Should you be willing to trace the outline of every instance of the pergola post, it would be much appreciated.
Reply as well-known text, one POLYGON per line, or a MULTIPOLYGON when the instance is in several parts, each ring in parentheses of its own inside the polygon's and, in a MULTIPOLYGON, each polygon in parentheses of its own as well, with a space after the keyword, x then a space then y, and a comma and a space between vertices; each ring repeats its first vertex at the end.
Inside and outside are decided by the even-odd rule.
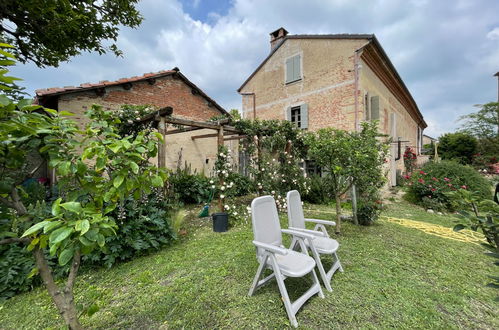
MULTIPOLYGON (((220 157, 218 153, 220 149, 220 147, 224 145, 224 129, 222 125, 220 125, 218 130, 217 145, 217 157, 220 157)), ((219 195, 218 204, 220 212, 224 212, 223 203, 223 198, 219 197, 222 193, 219 195)), ((224 179, 223 174, 219 173, 219 181, 220 187, 224 185, 224 179)))
POLYGON ((167 167, 166 166, 166 121, 165 117, 161 116, 160 119, 159 123, 158 128, 159 133, 161 134, 163 138, 163 142, 160 141, 158 147, 158 167, 163 168, 167 167))

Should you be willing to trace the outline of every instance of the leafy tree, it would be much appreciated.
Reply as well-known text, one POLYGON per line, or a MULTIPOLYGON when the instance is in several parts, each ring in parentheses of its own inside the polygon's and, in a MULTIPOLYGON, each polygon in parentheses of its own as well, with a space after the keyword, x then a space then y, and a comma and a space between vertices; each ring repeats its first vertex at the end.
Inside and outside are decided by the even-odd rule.
POLYGON ((373 198, 377 198, 376 193, 385 181, 382 168, 387 151, 387 145, 377 140, 378 135, 375 123, 364 123, 361 132, 351 132, 330 128, 321 129, 314 133, 309 133, 306 138, 309 158, 315 161, 323 170, 323 176, 327 186, 335 197, 337 217, 337 233, 341 232, 341 198, 354 184, 358 185, 359 190, 364 198, 365 204, 373 198))
POLYGON ((23 63, 31 61, 40 67, 51 66, 58 66, 61 61, 67 61, 73 56, 78 55, 83 51, 95 51, 102 54, 110 51, 118 56, 122 54, 115 44, 120 27, 124 26, 134 28, 140 25, 142 18, 135 7, 139 0, 87 0, 83 1, 75 0, 1 0, 0 5, 0 24, 1 38, 4 42, 14 45, 19 59, 23 63), (112 41, 110 45, 106 45, 108 41, 112 41))
POLYGON ((460 117, 460 120, 465 122, 461 125, 461 130, 466 132, 480 139, 487 138, 499 138, 499 102, 491 102, 483 105, 476 105, 481 108, 478 112, 465 115, 460 117))
POLYGON ((460 117, 460 119, 463 123, 460 130, 474 136, 479 140, 477 151, 480 155, 475 161, 475 165, 480 165, 485 166, 491 163, 497 162, 499 158, 499 102, 492 102, 482 105, 477 106, 481 109, 477 112, 460 117))
POLYGON ((439 152, 443 160, 456 160, 462 163, 467 164, 471 164, 473 157, 476 153, 477 149, 477 139, 468 133, 460 132, 455 133, 447 133, 443 135, 439 138, 439 152))
MULTIPOLYGON (((82 256, 96 249, 106 250, 106 237, 114 235, 117 227, 113 219, 108 216, 126 197, 132 195, 137 199, 144 193, 151 193, 151 187, 161 187, 167 175, 147 161, 157 154, 157 141, 162 137, 157 133, 140 132, 135 136, 120 137, 117 133, 116 125, 120 121, 112 114, 95 105, 88 113, 91 120, 84 131, 79 131, 75 122, 67 119, 71 113, 33 106, 28 102, 13 103, 4 95, 0 95, 0 199, 0 203, 10 210, 5 214, 10 223, 10 230, 0 233, 0 244, 25 243, 34 256, 36 264, 33 274, 39 273, 48 291, 65 322, 72 329, 80 329, 73 294, 73 289, 82 256), (27 204, 20 196, 26 193, 22 186, 23 181, 32 176, 44 163, 30 165, 29 155, 37 151, 56 172, 58 178, 57 187, 61 196, 49 205, 45 201, 27 204), (71 264, 67 282, 62 288, 57 285, 47 261, 46 252, 57 257, 60 265, 71 264)), ((0 81, 8 86, 12 81, 1 72, 0 81)))

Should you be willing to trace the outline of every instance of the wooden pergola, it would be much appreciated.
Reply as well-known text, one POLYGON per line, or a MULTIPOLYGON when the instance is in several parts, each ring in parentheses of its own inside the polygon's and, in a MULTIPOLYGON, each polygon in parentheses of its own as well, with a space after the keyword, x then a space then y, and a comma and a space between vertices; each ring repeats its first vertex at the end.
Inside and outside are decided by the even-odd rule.
MULTIPOLYGON (((218 148, 224 145, 224 141, 241 139, 246 138, 246 135, 242 135, 241 131, 234 127, 229 125, 230 121, 229 119, 223 119, 211 122, 197 121, 173 117, 173 107, 165 107, 141 118, 139 122, 147 122, 154 121, 153 127, 157 128, 159 133, 163 135, 163 140, 166 141, 166 136, 204 129, 211 129, 216 131, 216 133, 195 135, 190 137, 192 140, 216 137, 217 139, 217 155, 218 153, 218 148), (179 126, 180 127, 167 132, 167 124, 179 126)), ((160 143, 158 147, 158 167, 166 167, 166 143, 160 143)), ((219 197, 218 205, 221 212, 223 212, 223 200, 219 197)), ((220 178, 220 185, 224 184, 223 178, 220 178)))

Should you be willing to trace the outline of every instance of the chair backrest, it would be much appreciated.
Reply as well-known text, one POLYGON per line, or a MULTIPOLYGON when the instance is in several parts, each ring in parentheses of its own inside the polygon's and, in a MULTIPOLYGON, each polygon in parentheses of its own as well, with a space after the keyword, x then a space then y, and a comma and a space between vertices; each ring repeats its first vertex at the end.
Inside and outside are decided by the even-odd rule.
MULTIPOLYGON (((277 246, 281 246, 282 242, 282 237, 280 224, 276 206, 274 198, 271 196, 263 196, 254 199, 251 204, 252 222, 254 237, 255 240, 263 243, 271 244, 277 246)), ((263 253, 257 249, 257 253, 259 256, 263 253)))
POLYGON ((289 227, 301 228, 305 229, 305 223, 302 205, 300 194, 297 190, 292 190, 287 193, 287 209, 288 215, 289 227))

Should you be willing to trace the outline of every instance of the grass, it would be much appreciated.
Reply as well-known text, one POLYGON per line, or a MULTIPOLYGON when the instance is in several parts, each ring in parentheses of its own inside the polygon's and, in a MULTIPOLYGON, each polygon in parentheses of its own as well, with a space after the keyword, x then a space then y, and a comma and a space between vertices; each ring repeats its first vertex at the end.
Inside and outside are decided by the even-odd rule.
MULTIPOLYGON (((339 240, 341 245, 339 253, 345 272, 334 274, 332 293, 325 291, 326 300, 315 296, 306 303, 296 317, 301 328, 470 328, 499 329, 499 305, 493 301, 498 291, 484 286, 488 281, 487 276, 495 271, 489 258, 483 255, 483 250, 472 238, 465 241, 453 239, 453 222, 449 216, 425 213, 422 209, 401 202, 390 206, 380 221, 369 227, 358 227, 346 222, 339 240), (440 236, 432 232, 437 227, 440 236)), ((77 301, 85 305, 97 303, 101 309, 92 316, 82 316, 81 320, 84 326, 97 329, 118 328, 276 328, 290 327, 275 281, 257 291, 256 295, 248 298, 247 293, 257 267, 250 224, 239 224, 223 235, 211 232, 209 220, 192 218, 186 222, 188 234, 181 241, 154 254, 121 264, 111 269, 87 270, 79 276, 75 291, 77 301)), ((62 324, 46 292, 40 288, 29 293, 18 295, 0 305, 0 329, 20 329, 59 328, 62 324)), ((310 279, 287 279, 288 290, 293 298, 308 288, 310 279)), ((332 217, 333 208, 325 206, 306 205, 307 215, 327 219, 332 217)))

